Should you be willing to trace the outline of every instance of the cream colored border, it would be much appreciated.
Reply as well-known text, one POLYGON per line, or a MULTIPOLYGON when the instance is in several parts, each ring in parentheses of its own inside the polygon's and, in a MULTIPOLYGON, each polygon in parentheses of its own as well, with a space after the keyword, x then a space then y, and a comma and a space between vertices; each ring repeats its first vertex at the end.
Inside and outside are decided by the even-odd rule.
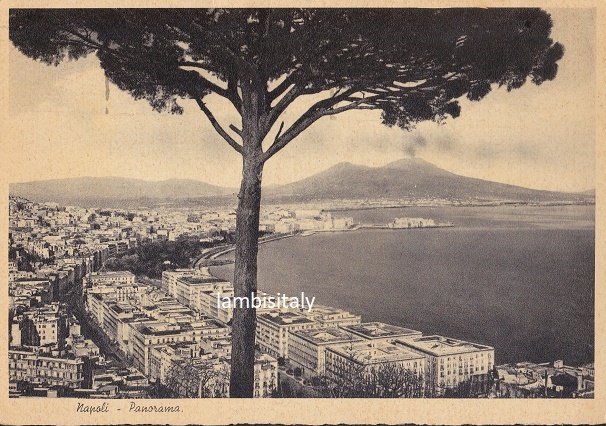
MULTIPOLYGON (((92 415, 75 413, 78 400, 22 399, 8 400, 7 318, 7 297, 0 298, 0 424, 83 424, 140 423, 184 424, 279 423, 329 424, 342 423, 410 423, 453 424, 471 423, 482 424, 548 424, 559 423, 570 424, 606 422, 605 320, 606 306, 604 257, 606 252, 606 237, 604 233, 605 149, 606 123, 604 115, 605 38, 606 20, 606 1, 489 1, 467 0, 455 2, 430 0, 422 1, 354 0, 312 1, 306 0, 304 5, 339 7, 403 7, 490 6, 589 7, 598 9, 597 29, 598 33, 597 48, 598 60, 596 148, 597 167, 596 244, 596 391, 594 400, 322 400, 170 400, 183 408, 181 414, 128 414, 130 400, 110 401, 110 413, 92 415)), ((19 165, 2 162, 2 153, 20 147, 12 143, 11 135, 5 132, 8 127, 8 7, 175 7, 256 6, 293 7, 302 5, 300 1, 193 1, 153 1, 131 0, 120 2, 113 0, 61 0, 50 3, 25 0, 0 2, 0 65, 2 72, 0 95, 3 113, 0 128, 0 247, 7 247, 8 184, 11 174, 19 165)), ((5 295, 7 286, 7 249, 0 249, 0 294, 5 295)))

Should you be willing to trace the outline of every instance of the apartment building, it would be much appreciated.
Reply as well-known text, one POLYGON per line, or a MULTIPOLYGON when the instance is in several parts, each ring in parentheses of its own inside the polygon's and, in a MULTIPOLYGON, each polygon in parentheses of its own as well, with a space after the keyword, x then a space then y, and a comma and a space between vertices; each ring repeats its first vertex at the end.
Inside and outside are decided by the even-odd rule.
POLYGON ((277 358, 281 357, 288 358, 288 345, 290 333, 295 331, 311 329, 320 326, 317 322, 300 314, 294 312, 286 311, 284 312, 274 312, 264 313, 257 316, 256 339, 256 344, 259 346, 260 350, 277 358))
POLYGON ((125 284, 135 284, 135 275, 128 271, 110 271, 108 272, 92 272, 86 275, 84 279, 90 286, 94 286, 106 284, 116 284, 120 283, 125 284))
POLYGON ((173 324, 162 321, 149 321, 137 323, 131 323, 130 340, 132 347, 129 354, 133 356, 135 367, 142 371, 145 375, 149 375, 150 367, 150 352, 153 347, 168 344, 183 342, 198 342, 204 339, 209 338, 227 337, 230 333, 230 328, 217 320, 205 318, 188 324, 173 324))
POLYGON ((482 380, 486 378, 488 373, 494 367, 494 348, 489 346, 464 341, 436 335, 428 336, 398 339, 393 343, 399 346, 405 347, 425 357, 425 369, 428 375, 427 379, 438 389, 453 388, 459 383, 474 378, 482 380))
POLYGON ((313 308, 310 312, 306 309, 301 309, 299 312, 308 318, 316 322, 323 327, 352 326, 361 324, 361 315, 356 315, 342 309, 326 306, 314 304, 313 308))
POLYGON ((62 357, 21 350, 9 350, 9 380, 13 381, 26 381, 33 384, 63 386, 68 387, 73 389, 80 388, 84 377, 83 366, 84 364, 81 358, 74 356, 70 354, 62 357))
POLYGON ((372 341, 364 340, 362 341, 331 345, 326 348, 325 361, 325 370, 328 377, 334 379, 354 377, 358 374, 371 374, 376 371, 382 366, 391 365, 408 370, 420 377, 424 377, 425 371, 425 356, 407 348, 383 341, 372 341))
POLYGON ((326 348, 332 345, 337 345, 343 343, 353 343, 363 341, 363 338, 336 327, 323 327, 322 328, 294 331, 290 333, 288 347, 289 360, 294 367, 299 367, 305 377, 320 376, 325 374, 325 358, 326 348))
POLYGON ((168 293, 172 295, 176 294, 177 279, 184 277, 194 277, 202 275, 200 270, 196 269, 187 268, 177 269, 173 271, 162 271, 162 286, 168 293))

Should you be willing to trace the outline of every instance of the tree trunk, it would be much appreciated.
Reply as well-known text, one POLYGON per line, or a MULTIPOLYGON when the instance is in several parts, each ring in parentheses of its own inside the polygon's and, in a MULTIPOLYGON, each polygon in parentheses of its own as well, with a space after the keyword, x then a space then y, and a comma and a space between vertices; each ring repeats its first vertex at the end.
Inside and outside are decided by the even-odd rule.
MULTIPOLYGON (((251 82, 242 82, 242 116, 243 168, 242 179, 236 216, 236 242, 234 276, 234 296, 250 298, 257 290, 257 261, 261 189, 261 179, 263 164, 261 160, 262 150, 261 144, 263 137, 259 129, 259 120, 262 103, 262 90, 256 89, 251 82)), ((233 309, 232 330, 232 344, 230 386, 230 397, 243 398, 252 398, 254 389, 254 369, 255 347, 256 313, 254 308, 242 308, 238 306, 233 309)))

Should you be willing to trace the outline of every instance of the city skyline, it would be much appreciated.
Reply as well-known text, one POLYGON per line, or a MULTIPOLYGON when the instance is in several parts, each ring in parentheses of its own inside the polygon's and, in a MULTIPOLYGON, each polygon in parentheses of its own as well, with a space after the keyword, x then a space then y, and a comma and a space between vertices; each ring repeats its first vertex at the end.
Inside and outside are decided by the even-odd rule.
MULTIPOLYGON (((111 398, 117 388, 127 397, 159 391, 151 383, 158 380, 172 390, 171 363, 183 360, 183 349, 205 352, 205 359, 220 368, 229 357, 229 327, 235 303, 248 303, 233 296, 232 274, 221 268, 231 264, 225 236, 234 231, 234 216, 230 208, 185 213, 170 209, 160 213, 142 208, 127 214, 121 210, 62 207, 54 203, 36 203, 11 196, 10 205, 11 252, 9 266, 11 306, 13 310, 10 345, 12 395, 29 392, 19 384, 19 379, 67 387, 61 396, 72 397, 88 393, 111 398), (185 251, 165 268, 161 246, 187 241, 208 247, 200 252, 185 251), (78 356, 99 357, 104 354, 94 375, 79 368, 78 356), (52 376, 46 365, 61 362, 77 377, 52 376), (136 389, 115 376, 121 365, 129 365, 128 380, 141 382, 136 389), (33 355, 32 348, 54 347, 66 353, 33 355), (150 246, 157 255, 152 264, 138 262, 150 246), (222 296, 233 297, 233 304, 225 304, 222 296), (69 328, 69 347, 62 342, 69 328), (27 271, 26 264, 35 265, 36 271, 27 271), (26 368, 36 365, 35 375, 26 368), (103 385, 111 376, 112 386, 103 385), (102 330, 91 334, 91 327, 102 330)), ((281 358, 291 363, 281 369, 283 375, 297 368, 309 381, 319 373, 336 374, 353 341, 358 356, 376 350, 381 363, 407 362, 411 369, 414 362, 432 363, 422 356, 444 357, 444 390, 453 389, 462 374, 484 375, 495 366, 504 387, 492 397, 517 397, 522 388, 542 396, 544 374, 550 374, 544 385, 552 390, 560 376, 582 377, 575 385, 577 393, 591 396, 594 370, 592 353, 574 354, 565 343, 555 357, 542 355, 543 348, 536 347, 525 355, 507 353, 507 344, 496 338, 503 331, 491 330, 489 338, 477 327, 468 329, 465 321, 456 321, 446 334, 420 322, 420 312, 414 313, 414 320, 404 320, 405 308, 396 319, 381 318, 365 309, 366 303, 347 304, 348 298, 333 300, 325 292, 315 305, 315 296, 304 303, 285 307, 260 306, 257 340, 261 353, 260 366, 267 365, 270 373, 278 370, 281 358), (451 355, 469 353, 476 370, 450 368, 451 355), (310 346, 323 348, 314 359, 306 355, 310 346)), ((473 222, 461 225, 441 222, 439 208, 425 208, 422 214, 437 218, 398 218, 389 223, 356 223, 353 218, 301 205, 297 207, 276 206, 264 213, 262 227, 269 249, 283 239, 302 245, 314 237, 321 247, 322 233, 332 240, 360 232, 362 239, 365 232, 383 229, 402 237, 424 234, 430 240, 436 228, 452 229, 459 236, 483 229, 473 222)), ((504 206, 493 208, 514 210, 526 217, 526 227, 518 223, 516 232, 534 229, 556 234, 568 228, 565 221, 552 215, 564 206, 544 206, 539 213, 534 206, 504 206)), ((577 216, 577 230, 586 236, 593 226, 589 206, 568 206, 568 215, 577 216)), ((484 207, 474 214, 480 221, 483 214, 493 218, 492 226, 511 233, 511 225, 497 225, 503 218, 484 207)), ((271 295, 276 288, 249 296, 251 303, 271 295)), ((299 275, 303 291, 300 300, 304 300, 309 284, 299 275)), ((425 377, 426 384, 438 383, 437 377, 425 377)), ((272 282, 263 281, 260 288, 269 290, 272 282)), ((453 210, 443 206, 442 211, 452 218, 453 210)), ((414 214, 414 206, 399 211, 414 214)), ((331 397, 345 396, 326 389, 331 397)), ((540 273, 527 271, 540 281, 540 273)), ((281 284, 288 287, 288 273, 281 284)), ((561 339, 565 338, 564 330, 557 331, 561 339)), ((517 330, 516 335, 523 336, 524 330, 517 330)), ((543 315, 541 322, 550 323, 543 315)))
MULTIPOLYGON (((496 90, 480 103, 462 101, 462 116, 443 125, 422 122, 412 133, 383 126, 374 111, 354 111, 341 117, 323 118, 280 154, 280 160, 267 162, 264 175, 264 185, 284 184, 299 180, 343 162, 377 167, 406 156, 417 156, 457 174, 537 189, 560 191, 583 191, 595 187, 595 117, 594 111, 595 73, 595 13, 590 9, 554 9, 549 11, 554 21, 552 37, 566 46, 557 78, 538 87, 528 84, 510 94, 503 88, 496 90)), ((182 116, 154 113, 145 101, 135 101, 111 84, 107 85, 94 55, 79 61, 65 63, 55 68, 29 61, 11 45, 9 52, 9 104, 11 141, 21 149, 9 150, 7 163, 20 165, 8 171, 11 183, 84 176, 116 176, 149 180, 180 178, 194 179, 225 187, 238 187, 241 170, 240 161, 231 148, 216 136, 206 119, 191 101, 182 101, 185 110, 182 116)), ((234 121, 228 114, 218 117, 226 124, 234 121)))

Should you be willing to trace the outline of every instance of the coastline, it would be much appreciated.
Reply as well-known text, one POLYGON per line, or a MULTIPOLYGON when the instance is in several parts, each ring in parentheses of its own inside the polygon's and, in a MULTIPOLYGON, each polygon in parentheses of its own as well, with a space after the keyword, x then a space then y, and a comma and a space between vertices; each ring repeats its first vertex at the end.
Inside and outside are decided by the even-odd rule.
MULTIPOLYGON (((219 257, 229 253, 235 250, 235 245, 231 245, 218 252, 214 252, 214 250, 210 250, 210 251, 199 256, 192 264, 194 268, 198 268, 199 261, 204 259, 211 260, 217 259, 219 257)), ((297 236, 297 234, 285 234, 259 240, 259 245, 274 241, 297 236)))
MULTIPOLYGON (((314 230, 302 231, 298 233, 288 234, 283 234, 264 239, 259 239, 259 245, 288 238, 297 237, 307 237, 319 233, 337 233, 357 231, 363 229, 375 229, 400 230, 435 229, 433 228, 451 228, 456 226, 451 223, 443 223, 429 226, 413 227, 398 227, 390 226, 387 224, 359 224, 350 228, 338 229, 314 230)), ((216 253, 212 250, 200 256, 192 263, 194 268, 197 268, 199 261, 204 259, 213 260, 234 251, 236 245, 232 245, 216 253)))

